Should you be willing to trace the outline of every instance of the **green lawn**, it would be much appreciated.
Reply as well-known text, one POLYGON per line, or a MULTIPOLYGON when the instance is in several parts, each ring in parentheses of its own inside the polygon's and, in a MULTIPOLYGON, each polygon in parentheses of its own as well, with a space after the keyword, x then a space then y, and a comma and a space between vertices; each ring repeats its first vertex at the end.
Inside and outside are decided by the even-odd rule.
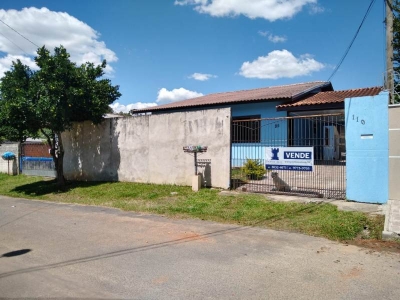
POLYGON ((383 216, 374 217, 358 212, 350 212, 338 211, 336 206, 328 204, 306 204, 270 201, 263 195, 242 194, 229 196, 219 195, 219 190, 209 189, 203 189, 196 193, 191 191, 191 187, 115 182, 69 182, 65 191, 58 191, 54 181, 44 179, 40 177, 16 176, 10 176, 0 173, 0 194, 9 196, 68 203, 105 206, 131 211, 162 214, 173 217, 186 218, 196 218, 220 222, 262 227, 299 232, 311 235, 324 237, 334 240, 347 240, 354 239, 367 225, 371 232, 370 238, 379 238, 383 228, 383 216))

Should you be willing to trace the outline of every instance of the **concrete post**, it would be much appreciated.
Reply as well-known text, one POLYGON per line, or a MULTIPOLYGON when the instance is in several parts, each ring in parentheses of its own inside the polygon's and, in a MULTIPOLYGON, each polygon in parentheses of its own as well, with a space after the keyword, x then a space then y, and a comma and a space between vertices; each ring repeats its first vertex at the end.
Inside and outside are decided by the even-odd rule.
POLYGON ((201 188, 201 175, 194 175, 192 178, 192 190, 196 192, 200 190, 201 188))

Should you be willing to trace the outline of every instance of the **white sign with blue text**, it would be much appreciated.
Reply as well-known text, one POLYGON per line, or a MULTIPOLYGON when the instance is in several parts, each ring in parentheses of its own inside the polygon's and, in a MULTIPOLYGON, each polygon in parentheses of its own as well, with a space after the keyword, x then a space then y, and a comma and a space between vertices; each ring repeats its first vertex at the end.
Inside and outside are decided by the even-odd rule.
POLYGON ((313 171, 314 161, 314 154, 313 147, 266 147, 265 150, 266 151, 265 155, 266 169, 271 170, 281 170, 304 171, 313 171))

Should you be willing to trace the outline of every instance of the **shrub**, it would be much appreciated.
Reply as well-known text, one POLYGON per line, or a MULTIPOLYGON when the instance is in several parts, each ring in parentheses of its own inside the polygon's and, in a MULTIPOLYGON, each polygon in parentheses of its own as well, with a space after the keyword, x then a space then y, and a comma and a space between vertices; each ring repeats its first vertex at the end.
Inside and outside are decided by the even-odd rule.
POLYGON ((265 173, 265 169, 261 161, 259 160, 247 159, 246 162, 242 168, 244 173, 248 179, 254 180, 258 180, 262 179, 265 173))

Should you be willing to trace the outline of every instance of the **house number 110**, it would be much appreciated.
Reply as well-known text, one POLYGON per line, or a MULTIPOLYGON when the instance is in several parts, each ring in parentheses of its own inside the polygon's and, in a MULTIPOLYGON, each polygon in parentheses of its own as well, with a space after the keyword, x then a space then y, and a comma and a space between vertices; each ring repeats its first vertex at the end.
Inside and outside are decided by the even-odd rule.
MULTIPOLYGON (((357 115, 357 118, 354 114, 353 116, 353 120, 356 120, 356 122, 359 122, 359 118, 357 115)), ((362 120, 360 121, 362 125, 365 125, 365 120, 362 120)))

